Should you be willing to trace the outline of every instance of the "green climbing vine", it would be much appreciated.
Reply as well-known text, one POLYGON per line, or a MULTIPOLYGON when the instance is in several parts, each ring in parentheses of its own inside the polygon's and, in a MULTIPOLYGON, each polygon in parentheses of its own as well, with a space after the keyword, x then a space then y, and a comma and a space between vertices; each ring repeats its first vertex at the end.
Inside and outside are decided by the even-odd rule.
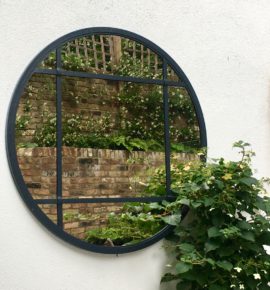
MULTIPOLYGON (((98 116, 93 117, 90 112, 87 116, 78 113, 63 113, 62 120, 62 124, 63 145, 68 146, 117 149, 138 150, 148 151, 146 150, 160 151, 164 151, 164 121, 163 108, 162 87, 154 85, 144 85, 128 83, 124 83, 119 86, 119 90, 117 94, 112 94, 110 100, 103 99, 102 105, 113 106, 117 108, 117 114, 113 116, 111 112, 104 112, 98 116)), ((169 110, 171 147, 172 151, 181 152, 190 148, 199 146, 199 135, 198 126, 194 109, 187 91, 183 88, 170 88, 170 92, 169 110)), ((55 146, 56 142, 56 115, 46 107, 41 115, 41 125, 36 127, 32 136, 32 140, 18 144, 20 147, 47 146, 55 146)), ((122 55, 119 65, 114 67, 114 73, 124 75, 146 77, 161 77, 158 75, 153 75, 153 70, 146 66, 142 68, 139 60, 131 57, 127 52, 122 55)), ((71 53, 62 55, 63 68, 67 69, 82 70, 87 70, 91 63, 87 64, 84 59, 71 53)), ((17 133, 25 131, 31 123, 31 110, 17 116, 17 133)), ((73 89, 66 85, 66 79, 64 84, 68 94, 68 101, 78 109, 82 101, 81 97, 73 86, 73 89)), ((51 69, 55 62, 55 53, 51 53, 44 61, 42 65, 51 69)), ((37 88, 35 94, 37 96, 46 94, 37 88)), ((31 106, 31 97, 27 101, 29 106, 31 106)), ((52 78, 47 81, 52 82, 52 78)), ((99 93, 103 95, 104 91, 99 93)))

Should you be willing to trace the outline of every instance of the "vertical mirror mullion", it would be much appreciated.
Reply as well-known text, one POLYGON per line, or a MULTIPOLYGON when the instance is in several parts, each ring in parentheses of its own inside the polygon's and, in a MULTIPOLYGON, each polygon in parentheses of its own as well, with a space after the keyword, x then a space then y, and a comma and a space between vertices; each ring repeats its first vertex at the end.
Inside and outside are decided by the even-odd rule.
MULTIPOLYGON (((61 76, 57 74, 56 79, 56 141, 57 171, 57 179, 56 184, 57 188, 56 192, 57 198, 57 225, 62 228, 63 226, 63 215, 62 192, 62 95, 61 80, 61 76)), ((56 68, 58 71, 61 67, 61 48, 56 49, 56 68)))
POLYGON ((171 186, 171 182, 170 161, 170 140, 169 119, 169 110, 168 89, 168 85, 166 84, 167 76, 167 62, 164 58, 163 60, 162 73, 164 83, 163 84, 163 100, 164 120, 164 133, 165 153, 165 161, 166 181, 166 194, 170 196, 171 186))

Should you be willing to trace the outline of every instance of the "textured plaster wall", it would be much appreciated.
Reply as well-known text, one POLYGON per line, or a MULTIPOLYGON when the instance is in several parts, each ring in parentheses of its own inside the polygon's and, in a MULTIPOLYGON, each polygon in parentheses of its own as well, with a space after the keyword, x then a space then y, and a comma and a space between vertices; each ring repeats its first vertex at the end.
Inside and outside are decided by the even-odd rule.
POLYGON ((163 48, 179 63, 191 81, 199 97, 205 117, 211 157, 222 155, 228 158, 237 158, 236 154, 231 151, 231 142, 241 139, 251 142, 257 153, 255 164, 259 175, 270 175, 270 56, 269 52, 270 42, 270 2, 266 0, 172 0, 162 1, 126 0, 70 1, 50 0, 38 1, 0 0, 0 147, 1 172, 0 185, 1 196, 0 209, 1 254, 0 261, 0 290, 30 290, 34 289, 71 290, 75 289, 106 290, 158 290, 160 276, 166 259, 161 242, 147 249, 118 257, 98 255, 77 249, 54 237, 35 220, 24 205, 17 192, 9 172, 5 150, 5 124, 9 102, 16 83, 26 66, 37 53, 49 43, 64 34, 81 28, 97 26, 107 26, 123 28, 145 36, 163 48))

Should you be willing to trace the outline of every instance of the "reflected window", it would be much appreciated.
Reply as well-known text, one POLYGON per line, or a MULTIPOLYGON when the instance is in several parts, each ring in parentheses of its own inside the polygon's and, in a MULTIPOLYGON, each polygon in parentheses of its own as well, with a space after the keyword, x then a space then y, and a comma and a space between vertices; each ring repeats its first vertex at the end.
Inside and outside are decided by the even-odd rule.
POLYGON ((183 162, 198 158, 197 151, 206 145, 206 136, 203 116, 195 93, 187 78, 179 67, 167 54, 154 44, 142 37, 126 31, 107 28, 95 28, 78 31, 67 35, 54 42, 36 57, 20 80, 15 92, 9 114, 8 129, 8 154, 13 175, 20 193, 31 210, 42 223, 57 235, 74 245, 92 251, 104 253, 124 253, 144 248, 165 236, 170 230, 169 226, 151 221, 145 218, 150 211, 160 215, 158 203, 175 198, 171 186, 171 168, 174 162, 183 162), (159 192, 152 190, 151 186, 154 182, 162 182, 159 192), (145 223, 134 223, 134 217, 144 217, 145 223))

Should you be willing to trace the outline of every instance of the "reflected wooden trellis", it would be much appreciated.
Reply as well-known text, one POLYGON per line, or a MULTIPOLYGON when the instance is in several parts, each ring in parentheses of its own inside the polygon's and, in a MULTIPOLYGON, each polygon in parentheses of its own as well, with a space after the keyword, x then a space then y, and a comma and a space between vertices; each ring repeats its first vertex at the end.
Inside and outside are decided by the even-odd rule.
MULTIPOLYGON (((87 62, 92 67, 96 70, 107 72, 113 71, 115 66, 119 65, 122 54, 128 54, 135 62, 140 64, 142 71, 146 66, 153 74, 160 74, 162 70, 162 61, 159 56, 148 48, 141 44, 132 40, 117 36, 99 35, 91 35, 93 36, 77 38, 73 41, 68 42, 64 47, 64 52, 69 55, 73 54, 87 62)), ((168 74, 173 77, 175 74, 171 68, 168 68, 168 74)))

